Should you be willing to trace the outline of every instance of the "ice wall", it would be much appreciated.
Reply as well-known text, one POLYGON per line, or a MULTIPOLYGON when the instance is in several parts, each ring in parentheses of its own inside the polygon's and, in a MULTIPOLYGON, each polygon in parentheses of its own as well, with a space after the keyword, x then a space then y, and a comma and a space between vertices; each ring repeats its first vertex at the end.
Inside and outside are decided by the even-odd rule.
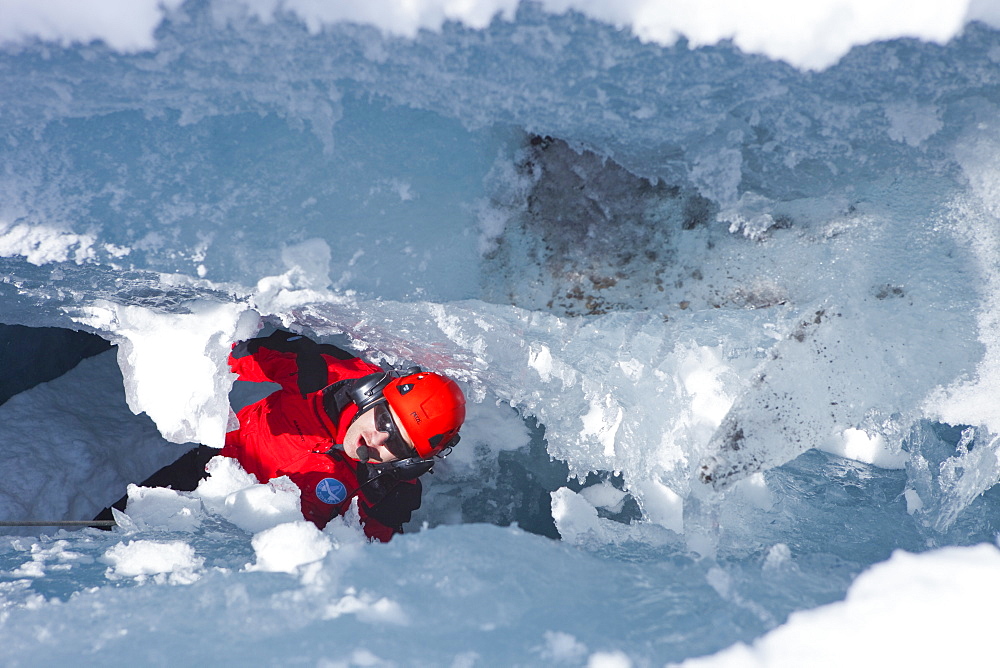
POLYGON ((580 477, 594 470, 620 473, 648 519, 671 531, 684 526, 684 499, 707 483, 720 491, 818 446, 841 452, 860 429, 881 461, 900 461, 913 426, 923 419, 969 423, 987 435, 1000 430, 991 402, 979 400, 995 384, 994 205, 998 41, 992 4, 822 3, 777 23, 768 4, 750 21, 734 6, 699 4, 667 15, 627 3, 419 4, 408 12, 327 9, 299 2, 136 2, 133 18, 91 23, 23 4, 0 20, 0 113, 7 140, 0 154, 1 318, 8 323, 83 327, 117 343, 131 409, 148 413, 171 440, 219 443, 225 424, 225 342, 252 333, 259 317, 321 337, 342 337, 373 358, 443 369, 465 383, 477 401, 507 403, 544 424, 549 451, 580 477), (162 389, 180 379, 191 389, 165 402, 162 389), (168 354, 172 379, 162 377, 161 359, 168 354))
MULTIPOLYGON (((40 384, 16 395, 0 406, 0 436, 4 469, 10 473, 0 485, 0 520, 90 519, 121 496, 128 482, 144 479, 161 467, 173 461, 192 446, 166 442, 148 418, 134 416, 126 404, 121 372, 111 351, 105 352, 82 361, 69 372, 50 382, 40 384)), ((32 529, 12 530, 31 533, 32 529)))
POLYGON ((107 350, 107 342, 95 336, 58 328, 28 328, 18 325, 0 325, 0 365, 4 370, 4 375, 0 382, 0 405, 11 397, 40 383, 55 379, 71 369, 82 359, 107 350))

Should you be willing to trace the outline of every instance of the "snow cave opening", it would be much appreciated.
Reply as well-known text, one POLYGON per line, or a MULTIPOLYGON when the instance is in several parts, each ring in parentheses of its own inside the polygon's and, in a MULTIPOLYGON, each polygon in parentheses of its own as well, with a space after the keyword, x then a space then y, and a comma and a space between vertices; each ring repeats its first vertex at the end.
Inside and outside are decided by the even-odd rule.
MULTIPOLYGON (((472 441, 464 446, 476 449, 473 469, 450 470, 446 459, 426 484, 424 508, 433 514, 422 518, 430 525, 441 523, 485 523, 503 526, 515 524, 526 531, 556 539, 560 538, 552 518, 550 494, 562 486, 577 491, 605 478, 620 486, 621 480, 609 474, 592 474, 584 481, 569 479, 566 464, 546 453, 544 426, 529 418, 524 420, 530 438, 528 444, 511 450, 495 450, 472 441)), ((55 327, 31 327, 20 325, 0 325, 0 362, 7 371, 0 380, 0 404, 12 397, 42 384, 58 379, 78 366, 83 360, 103 354, 114 357, 116 347, 96 334, 55 327)), ((193 444, 177 445, 163 441, 160 445, 166 451, 152 454, 120 448, 115 454, 123 460, 135 455, 136 462, 120 461, 114 464, 115 471, 128 471, 125 481, 90 490, 82 480, 80 489, 63 492, 87 498, 103 508, 122 497, 127 482, 140 483, 162 466, 186 451, 193 444)), ((236 381, 229 400, 235 409, 265 396, 275 388, 267 384, 236 381)), ((613 512, 601 509, 602 516, 626 522, 640 514, 633 500, 613 512)), ((52 463, 43 456, 44 443, 39 442, 37 457, 19 460, 22 466, 50 467, 52 463)), ((100 444, 74 443, 73 448, 90 453, 100 451, 100 444)), ((84 432, 84 439, 101 438, 100 424, 84 432)), ((130 416, 148 430, 153 426, 146 415, 130 416)), ((25 479, 45 479, 46 473, 23 471, 25 479)), ((346 340, 326 338, 327 342, 346 347, 346 340)), ((416 516, 409 529, 420 526, 421 518, 416 516)), ((124 386, 115 395, 124 403, 124 386)), ((275 328, 270 324, 261 331, 265 334, 275 328)), ((80 439, 82 433, 74 431, 71 438, 80 439)), ((61 517, 48 519, 85 519, 61 517)), ((20 533, 38 530, 14 530, 20 533)), ((70 507, 80 507, 70 500, 70 507)))

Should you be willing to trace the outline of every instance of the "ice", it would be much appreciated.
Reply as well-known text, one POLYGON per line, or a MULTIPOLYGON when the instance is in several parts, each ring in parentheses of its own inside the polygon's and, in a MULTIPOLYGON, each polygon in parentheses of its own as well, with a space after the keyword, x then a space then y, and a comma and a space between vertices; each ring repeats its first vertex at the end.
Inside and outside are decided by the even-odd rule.
POLYGON ((133 415, 125 403, 121 373, 111 351, 82 361, 72 370, 55 380, 38 385, 13 397, 0 406, 0 439, 4 444, 2 458, 4 469, 11 472, 0 485, 0 511, 5 519, 89 519, 124 494, 127 482, 143 479, 184 452, 184 448, 167 443, 147 418, 133 415))
POLYGON ((143 308, 98 301, 92 306, 83 308, 75 320, 96 329, 115 332, 111 339, 118 344, 119 364, 123 371, 129 407, 136 413, 146 413, 155 421, 164 437, 174 442, 198 442, 221 449, 228 420, 228 406, 224 396, 233 381, 224 360, 233 342, 251 336, 256 330, 256 317, 241 304, 189 303, 183 313, 162 314, 143 308), (164 364, 162 354, 171 353, 171 364, 164 364))
POLYGON ((1000 193, 998 189, 1000 166, 992 151, 996 145, 988 124, 984 124, 969 132, 971 136, 963 138, 956 147, 956 156, 972 187, 968 198, 981 206, 969 206, 969 200, 956 201, 954 215, 960 222, 955 232, 968 242, 973 254, 971 260, 982 281, 982 298, 985 306, 977 315, 980 341, 986 350, 974 375, 963 378, 929 397, 941 419, 956 424, 965 423, 990 425, 994 432, 1000 417, 987 399, 996 389, 995 384, 1000 376, 1000 350, 996 333, 996 318, 1000 310, 996 306, 996 288, 1000 283, 995 260, 1000 249, 1000 239, 996 224, 996 216, 1000 209, 1000 193))
POLYGON ((993 435, 980 433, 974 428, 968 427, 959 431, 960 435, 953 447, 941 449, 940 434, 928 428, 916 429, 910 441, 911 454, 907 463, 910 484, 907 493, 908 511, 919 519, 924 525, 933 527, 940 532, 947 532, 970 504, 1000 480, 1000 463, 997 458, 998 439, 993 435))
POLYGON ((671 3, 560 0, 335 4, 288 0, 96 3, 83 17, 73 3, 7 3, 0 23, 0 309, 2 357, 0 517, 12 520, 86 519, 127 493, 113 531, 11 527, 0 541, 0 634, 13 664, 322 663, 337 665, 780 665, 815 647, 839 665, 878 655, 885 637, 905 662, 968 663, 980 647, 1000 528, 998 282, 1000 5, 994 2, 671 3), (234 386, 225 361, 232 342, 281 327, 346 348, 376 363, 425 366, 456 378, 471 399, 460 445, 426 477, 423 506, 387 546, 365 541, 355 508, 320 531, 301 520, 297 488, 285 478, 261 484, 231 460, 216 458, 196 491, 142 487, 145 477, 196 444, 219 447, 237 409, 274 388, 234 386), (955 619, 975 637, 956 644, 955 619))
POLYGON ((151 578, 155 583, 189 584, 199 577, 197 572, 203 564, 203 560, 195 556, 194 549, 186 543, 179 541, 164 542, 145 540, 138 540, 117 544, 111 548, 101 557, 101 561, 109 565, 106 576, 110 580, 125 578, 132 578, 141 583, 151 578))
POLYGON ((295 573, 299 567, 321 560, 330 550, 332 546, 313 524, 303 521, 289 521, 257 533, 251 542, 257 558, 253 565, 248 565, 248 570, 295 573))
MULTIPOLYGON (((131 483, 127 488, 127 520, 133 528, 162 527, 179 531, 193 531, 201 524, 202 516, 201 504, 198 500, 166 488, 143 487, 131 483)), ((115 516, 120 521, 121 517, 115 516)))
POLYGON ((850 427, 839 435, 832 437, 829 443, 819 448, 827 451, 851 459, 876 465, 885 468, 903 468, 908 460, 908 454, 900 450, 895 452, 888 445, 884 436, 877 434, 870 436, 863 430, 850 427))
POLYGON ((247 532, 258 533, 289 522, 300 520, 299 489, 286 477, 280 477, 263 484, 247 473, 234 460, 216 456, 205 466, 210 476, 201 482, 195 492, 182 492, 161 488, 148 488, 135 485, 128 485, 126 515, 131 525, 139 529, 150 527, 180 531, 191 531, 202 526, 206 511, 215 513, 247 532))
POLYGON ((76 332, 60 328, 29 328, 19 325, 0 325, 0 361, 5 371, 0 383, 0 405, 11 397, 40 383, 57 378, 71 369, 83 359, 107 350, 109 344, 101 338, 82 332, 76 332))
POLYGON ((221 514, 234 524, 247 531, 258 532, 290 521, 297 520, 301 514, 299 502, 299 490, 289 479, 282 477, 271 481, 264 485, 256 484, 234 492, 226 496, 220 509, 221 514))

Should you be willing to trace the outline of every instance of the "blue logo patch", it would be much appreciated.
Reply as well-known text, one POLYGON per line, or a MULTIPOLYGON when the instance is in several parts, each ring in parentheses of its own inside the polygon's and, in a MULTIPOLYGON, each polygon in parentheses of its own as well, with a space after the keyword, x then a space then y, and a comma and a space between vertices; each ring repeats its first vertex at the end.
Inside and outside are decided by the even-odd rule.
POLYGON ((331 505, 335 505, 344 501, 347 496, 347 490, 344 484, 335 478, 325 478, 318 483, 315 490, 317 498, 324 503, 331 505))

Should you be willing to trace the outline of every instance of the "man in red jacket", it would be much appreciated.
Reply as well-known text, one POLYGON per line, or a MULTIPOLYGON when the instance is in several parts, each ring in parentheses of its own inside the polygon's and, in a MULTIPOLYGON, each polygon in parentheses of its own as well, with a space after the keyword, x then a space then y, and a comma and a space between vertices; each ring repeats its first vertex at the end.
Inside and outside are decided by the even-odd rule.
POLYGON ((332 517, 344 514, 356 497, 364 530, 369 537, 387 542, 420 506, 421 485, 418 476, 432 468, 436 456, 455 446, 465 415, 465 398, 455 382, 443 376, 415 368, 404 371, 386 371, 331 345, 320 345, 305 337, 282 331, 235 345, 229 363, 239 380, 277 382, 282 388, 237 412, 240 428, 228 433, 221 454, 235 459, 262 482, 286 475, 300 488, 303 515, 322 529, 332 517))
MULTIPOLYGON (((277 382, 281 388, 238 412, 239 428, 229 432, 221 452, 201 445, 143 482, 142 486, 169 486, 176 490, 193 490, 205 475, 204 465, 216 454, 234 458, 262 483, 286 475, 300 488, 302 515, 321 529, 334 517, 345 513, 356 499, 365 534, 371 539, 388 541, 420 506, 421 486, 418 477, 432 468, 436 457, 444 457, 459 440, 458 431, 465 419, 465 398, 455 381, 415 367, 405 371, 381 369, 329 344, 318 344, 305 337, 279 330, 268 336, 235 344, 228 362, 240 381, 277 382)), ((109 507, 95 519, 112 519, 109 507)), ((128 497, 124 497, 113 506, 123 511, 128 497)))

